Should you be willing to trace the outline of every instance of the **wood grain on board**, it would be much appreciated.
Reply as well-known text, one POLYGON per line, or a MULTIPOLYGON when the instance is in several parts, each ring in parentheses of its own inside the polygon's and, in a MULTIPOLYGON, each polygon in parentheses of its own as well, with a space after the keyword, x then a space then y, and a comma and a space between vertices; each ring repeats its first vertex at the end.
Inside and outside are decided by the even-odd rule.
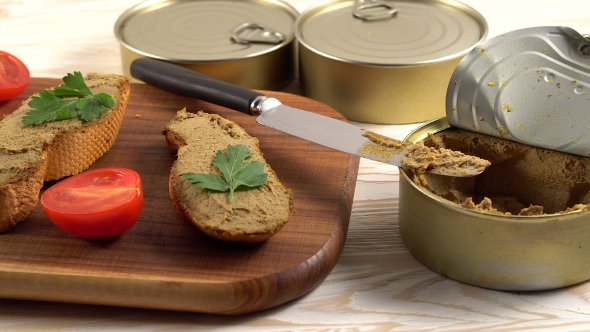
MULTIPOLYGON (((122 126, 113 148, 91 167, 124 167, 134 169, 140 174, 144 186, 145 204, 140 219, 130 231, 117 238, 105 240, 85 240, 68 235, 52 225, 39 207, 12 231, 0 235, 0 297, 8 298, 134 307, 225 314, 240 314, 270 308, 300 297, 320 284, 337 262, 346 238, 359 163, 359 158, 289 136, 257 124, 254 117, 194 99, 181 97, 144 84, 132 84, 130 100, 122 126), (168 149, 161 131, 180 108, 195 112, 199 110, 219 114, 240 124, 252 135, 258 137, 265 157, 286 187, 291 189, 294 196, 295 214, 279 233, 262 244, 248 245, 219 242, 203 235, 177 212, 172 204, 167 190, 169 171, 175 158, 174 152, 168 149)), ((266 92, 288 105, 344 120, 337 112, 325 105, 303 97, 279 92, 266 92)), ((23 97, 60 84, 61 80, 33 78, 23 97)), ((0 115, 10 113, 21 104, 22 98, 0 104, 0 115)), ((47 182, 45 188, 54 183, 47 182)))

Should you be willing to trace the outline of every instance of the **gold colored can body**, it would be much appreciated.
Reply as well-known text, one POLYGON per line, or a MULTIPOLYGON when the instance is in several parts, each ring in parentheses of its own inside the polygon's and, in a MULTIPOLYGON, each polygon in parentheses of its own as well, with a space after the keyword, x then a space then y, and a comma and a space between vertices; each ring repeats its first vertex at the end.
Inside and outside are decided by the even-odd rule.
POLYGON ((299 46, 299 76, 302 94, 327 104, 341 113, 349 120, 372 123, 392 124, 413 123, 431 120, 445 115, 445 97, 450 77, 462 57, 487 36, 487 24, 483 16, 471 8, 454 1, 434 0, 404 1, 380 1, 378 4, 391 5, 395 12, 389 17, 377 20, 361 19, 352 14, 357 10, 358 2, 347 0, 328 0, 308 9, 297 18, 295 31, 299 46))
POLYGON ((302 94, 310 98, 326 103, 352 121, 386 124, 400 124, 422 122, 434 119, 445 115, 445 98, 448 82, 460 58, 450 60, 436 64, 401 67, 377 67, 338 61, 324 57, 300 45, 299 55, 301 64, 300 71, 300 82, 302 94))
MULTIPOLYGON (((562 214, 549 214, 533 216, 495 215, 463 208, 431 193, 413 182, 404 169, 400 168, 399 217, 400 232, 405 244, 415 258, 434 271, 457 281, 486 288, 510 291, 529 291, 553 289, 576 284, 590 279, 590 215, 588 211, 575 211, 562 214)), ((449 127, 446 117, 423 125, 409 135, 405 141, 418 142, 431 133, 436 133, 449 127)))
POLYGON ((143 57, 153 58, 178 64, 212 77, 250 89, 277 90, 291 83, 296 75, 296 43, 293 26, 298 14, 297 10, 282 1, 272 0, 148 0, 125 11, 118 19, 115 25, 115 34, 120 44, 122 62, 124 75, 132 81, 137 82, 130 74, 130 65, 133 60, 143 57), (233 38, 237 36, 252 37, 252 41, 237 41, 233 38), (262 40, 266 36, 276 36, 282 37, 274 41, 262 40), (240 26, 249 24, 250 27, 238 30, 240 26))

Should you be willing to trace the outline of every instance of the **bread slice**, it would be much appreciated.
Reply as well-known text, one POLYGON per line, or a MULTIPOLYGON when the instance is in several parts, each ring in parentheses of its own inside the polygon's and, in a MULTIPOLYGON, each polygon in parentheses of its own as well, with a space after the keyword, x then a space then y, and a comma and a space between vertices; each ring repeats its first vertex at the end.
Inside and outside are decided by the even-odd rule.
POLYGON ((124 76, 114 75, 100 75, 92 72, 85 77, 86 83, 93 93, 103 92, 112 96, 116 105, 105 114, 90 122, 74 119, 45 123, 35 126, 22 125, 22 118, 31 108, 27 105, 30 99, 26 100, 20 108, 0 120, 0 232, 11 230, 17 223, 25 219, 36 206, 39 200, 39 193, 45 181, 58 179, 79 173, 87 168, 112 147, 122 122, 130 91, 129 81, 124 76))
POLYGON ((283 186, 274 172, 263 157, 257 138, 251 136, 237 124, 220 116, 200 111, 196 114, 187 112, 183 108, 163 131, 170 149, 178 150, 176 160, 171 170, 169 181, 169 190, 172 201, 180 212, 203 232, 216 239, 233 242, 256 243, 265 241, 275 234, 286 224, 294 210, 291 191, 283 186), (257 160, 265 163, 264 170, 268 175, 267 184, 255 188, 235 192, 232 204, 228 203, 228 193, 211 191, 206 189, 195 188, 181 175, 188 172, 197 173, 220 173, 211 163, 217 151, 225 151, 228 145, 237 145, 244 144, 253 154, 249 160, 257 160))

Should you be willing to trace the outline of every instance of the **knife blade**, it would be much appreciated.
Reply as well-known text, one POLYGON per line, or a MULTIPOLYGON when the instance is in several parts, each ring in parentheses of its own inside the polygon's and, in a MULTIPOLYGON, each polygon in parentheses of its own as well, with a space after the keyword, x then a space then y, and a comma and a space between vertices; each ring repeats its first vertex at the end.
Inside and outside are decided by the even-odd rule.
MULTIPOLYGON (((416 153, 416 145, 374 134, 349 123, 311 112, 294 108, 283 104, 275 98, 270 98, 259 92, 247 89, 213 78, 176 64, 149 58, 138 58, 131 63, 130 72, 133 77, 148 84, 183 96, 195 98, 234 110, 257 116, 256 121, 260 124, 279 131, 332 149, 397 166, 406 166, 412 168, 420 168, 432 173, 454 176, 473 176, 482 172, 489 164, 481 164, 464 161, 456 163, 443 160, 449 153, 440 153, 440 160, 436 160, 437 150, 425 148, 420 152, 431 152, 430 156, 425 157, 416 153)), ((455 151, 455 156, 465 156, 455 151)))

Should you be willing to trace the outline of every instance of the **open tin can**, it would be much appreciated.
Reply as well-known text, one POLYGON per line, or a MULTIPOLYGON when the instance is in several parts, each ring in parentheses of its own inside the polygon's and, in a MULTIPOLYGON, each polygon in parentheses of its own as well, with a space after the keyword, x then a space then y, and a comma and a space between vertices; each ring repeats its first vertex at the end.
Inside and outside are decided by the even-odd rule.
POLYGON ((311 7, 301 14, 296 21, 296 35, 299 45, 299 76, 302 94, 313 99, 326 103, 350 120, 372 123, 394 124, 422 122, 445 116, 445 94, 450 77, 461 58, 475 46, 486 38, 488 31, 486 20, 474 9, 454 0, 328 0, 311 7))
POLYGON ((567 27, 536 27, 514 31, 488 40, 466 55, 457 68, 449 85, 447 100, 447 117, 430 122, 416 129, 405 138, 410 142, 424 141, 429 146, 447 148, 489 160, 492 164, 483 173, 472 178, 455 178, 415 173, 400 167, 399 229, 407 248, 423 264, 442 275, 472 285, 499 290, 522 291, 547 290, 576 284, 590 279, 590 158, 590 137, 587 133, 590 108, 587 91, 590 84, 590 40, 567 27))
MULTIPOLYGON (((545 290, 568 286, 590 279, 590 212, 579 210, 569 212, 527 216, 492 214, 463 207, 437 195, 416 183, 406 169, 400 168, 399 211, 399 227, 404 243, 415 258, 433 271, 452 279, 473 285, 498 290, 521 291, 545 290)), ((404 139, 410 142, 420 142, 430 134, 445 131, 450 127, 445 117, 419 127, 404 139)), ((497 181, 502 181, 500 173, 497 181)))
POLYGON ((138 58, 145 57, 168 61, 233 84, 251 89, 277 90, 287 85, 296 77, 296 44, 293 27, 298 14, 297 10, 282 1, 272 0, 243 0, 239 1, 219 0, 148 0, 125 11, 117 20, 115 26, 115 34, 120 44, 124 75, 134 82, 138 81, 130 76, 129 68, 132 61, 138 58))

